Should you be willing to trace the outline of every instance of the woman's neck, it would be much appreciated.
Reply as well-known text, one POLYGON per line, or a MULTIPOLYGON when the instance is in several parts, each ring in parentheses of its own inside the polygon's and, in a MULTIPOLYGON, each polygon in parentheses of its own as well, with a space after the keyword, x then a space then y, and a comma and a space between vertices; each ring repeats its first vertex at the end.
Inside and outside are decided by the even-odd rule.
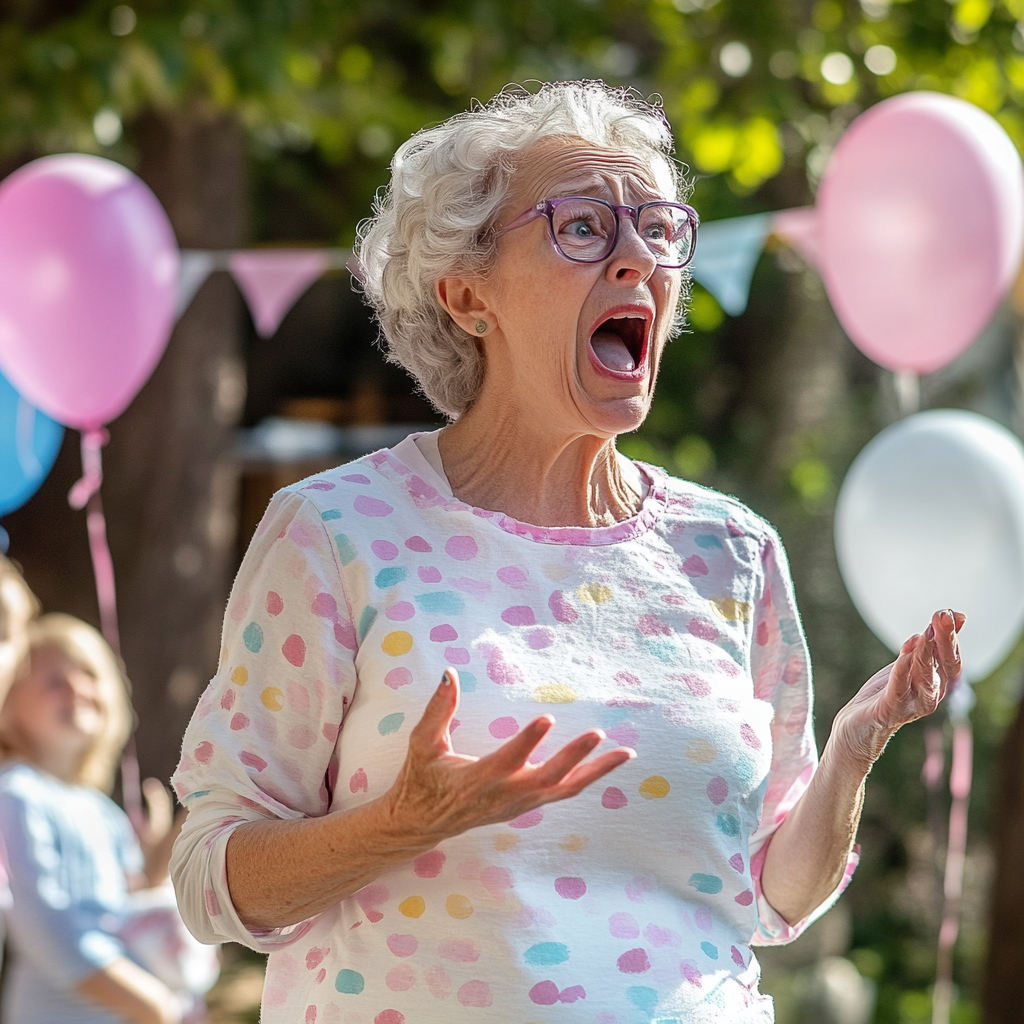
POLYGON ((560 432, 553 425, 526 423, 519 417, 474 406, 440 434, 439 448, 446 475, 456 498, 473 506, 498 511, 532 525, 548 527, 596 527, 613 525, 637 514, 642 498, 623 477, 613 439, 587 434, 560 432))

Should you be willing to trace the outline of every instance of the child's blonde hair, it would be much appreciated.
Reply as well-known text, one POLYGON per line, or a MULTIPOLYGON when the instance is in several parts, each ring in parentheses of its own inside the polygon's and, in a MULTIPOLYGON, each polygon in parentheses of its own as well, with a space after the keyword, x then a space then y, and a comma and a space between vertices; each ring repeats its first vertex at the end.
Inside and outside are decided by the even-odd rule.
MULTIPOLYGON (((118 763, 133 726, 133 713, 130 701, 130 684, 112 650, 100 633, 89 624, 72 616, 60 613, 49 613, 29 624, 28 653, 43 648, 56 648, 76 664, 93 674, 99 685, 100 699, 104 709, 105 727, 84 755, 74 781, 109 793, 112 789, 118 763)), ((12 752, 0 736, 0 753, 8 757, 12 752)))

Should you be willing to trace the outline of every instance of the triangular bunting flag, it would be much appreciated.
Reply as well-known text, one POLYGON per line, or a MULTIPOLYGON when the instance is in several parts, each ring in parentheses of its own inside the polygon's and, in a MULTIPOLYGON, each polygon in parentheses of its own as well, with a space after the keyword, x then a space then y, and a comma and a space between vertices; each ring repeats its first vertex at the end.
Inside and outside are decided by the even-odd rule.
POLYGON ((812 206, 780 211, 773 216, 771 232, 793 248, 813 266, 817 265, 819 249, 817 211, 812 206))
POLYGON ((743 312, 747 304, 750 284, 754 269, 770 229, 773 215, 769 213, 730 219, 702 224, 699 229, 697 249, 691 266, 693 277, 715 296, 724 310, 734 317, 743 312))
POLYGON ((332 265, 331 254, 324 250, 275 249, 238 251, 231 254, 228 261, 229 267, 248 303, 257 330, 264 339, 273 335, 291 307, 315 279, 319 277, 332 265))
POLYGON ((181 317, 210 273, 215 269, 216 259, 212 252, 201 250, 182 250, 180 254, 178 283, 175 315, 177 320, 181 317))

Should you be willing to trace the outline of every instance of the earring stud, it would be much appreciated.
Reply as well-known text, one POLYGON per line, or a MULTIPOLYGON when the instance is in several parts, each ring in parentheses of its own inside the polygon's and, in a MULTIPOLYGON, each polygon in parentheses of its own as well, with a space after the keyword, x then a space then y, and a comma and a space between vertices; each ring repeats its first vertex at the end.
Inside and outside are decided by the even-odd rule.
POLYGON ((489 325, 486 320, 481 319, 477 321, 475 325, 475 329, 478 334, 484 334, 487 330, 489 325))

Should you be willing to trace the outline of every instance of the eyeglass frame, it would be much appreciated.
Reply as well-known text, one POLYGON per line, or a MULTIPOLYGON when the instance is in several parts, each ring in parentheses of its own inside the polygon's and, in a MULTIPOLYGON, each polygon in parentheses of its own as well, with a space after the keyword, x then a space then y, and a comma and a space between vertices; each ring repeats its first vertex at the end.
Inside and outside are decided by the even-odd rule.
MULTIPOLYGON (((572 262, 590 264, 603 262, 613 254, 618 244, 621 221, 624 213, 628 214, 639 237, 639 218, 644 209, 656 206, 668 206, 684 210, 692 225, 693 239, 689 254, 685 262, 678 264, 656 263, 662 269, 682 269, 691 263, 696 250, 699 216, 696 210, 687 204, 664 200, 655 200, 635 207, 616 204, 591 196, 567 196, 542 200, 503 227, 495 230, 495 237, 522 226, 539 217, 546 217, 550 239, 557 254, 572 262), (553 214, 560 204, 574 201, 584 201, 598 203, 610 209, 615 216, 615 232, 608 250, 604 255, 591 259, 585 259, 567 255, 559 245, 555 233, 553 214)), ((657 255, 645 241, 645 245, 657 259, 657 255)))

